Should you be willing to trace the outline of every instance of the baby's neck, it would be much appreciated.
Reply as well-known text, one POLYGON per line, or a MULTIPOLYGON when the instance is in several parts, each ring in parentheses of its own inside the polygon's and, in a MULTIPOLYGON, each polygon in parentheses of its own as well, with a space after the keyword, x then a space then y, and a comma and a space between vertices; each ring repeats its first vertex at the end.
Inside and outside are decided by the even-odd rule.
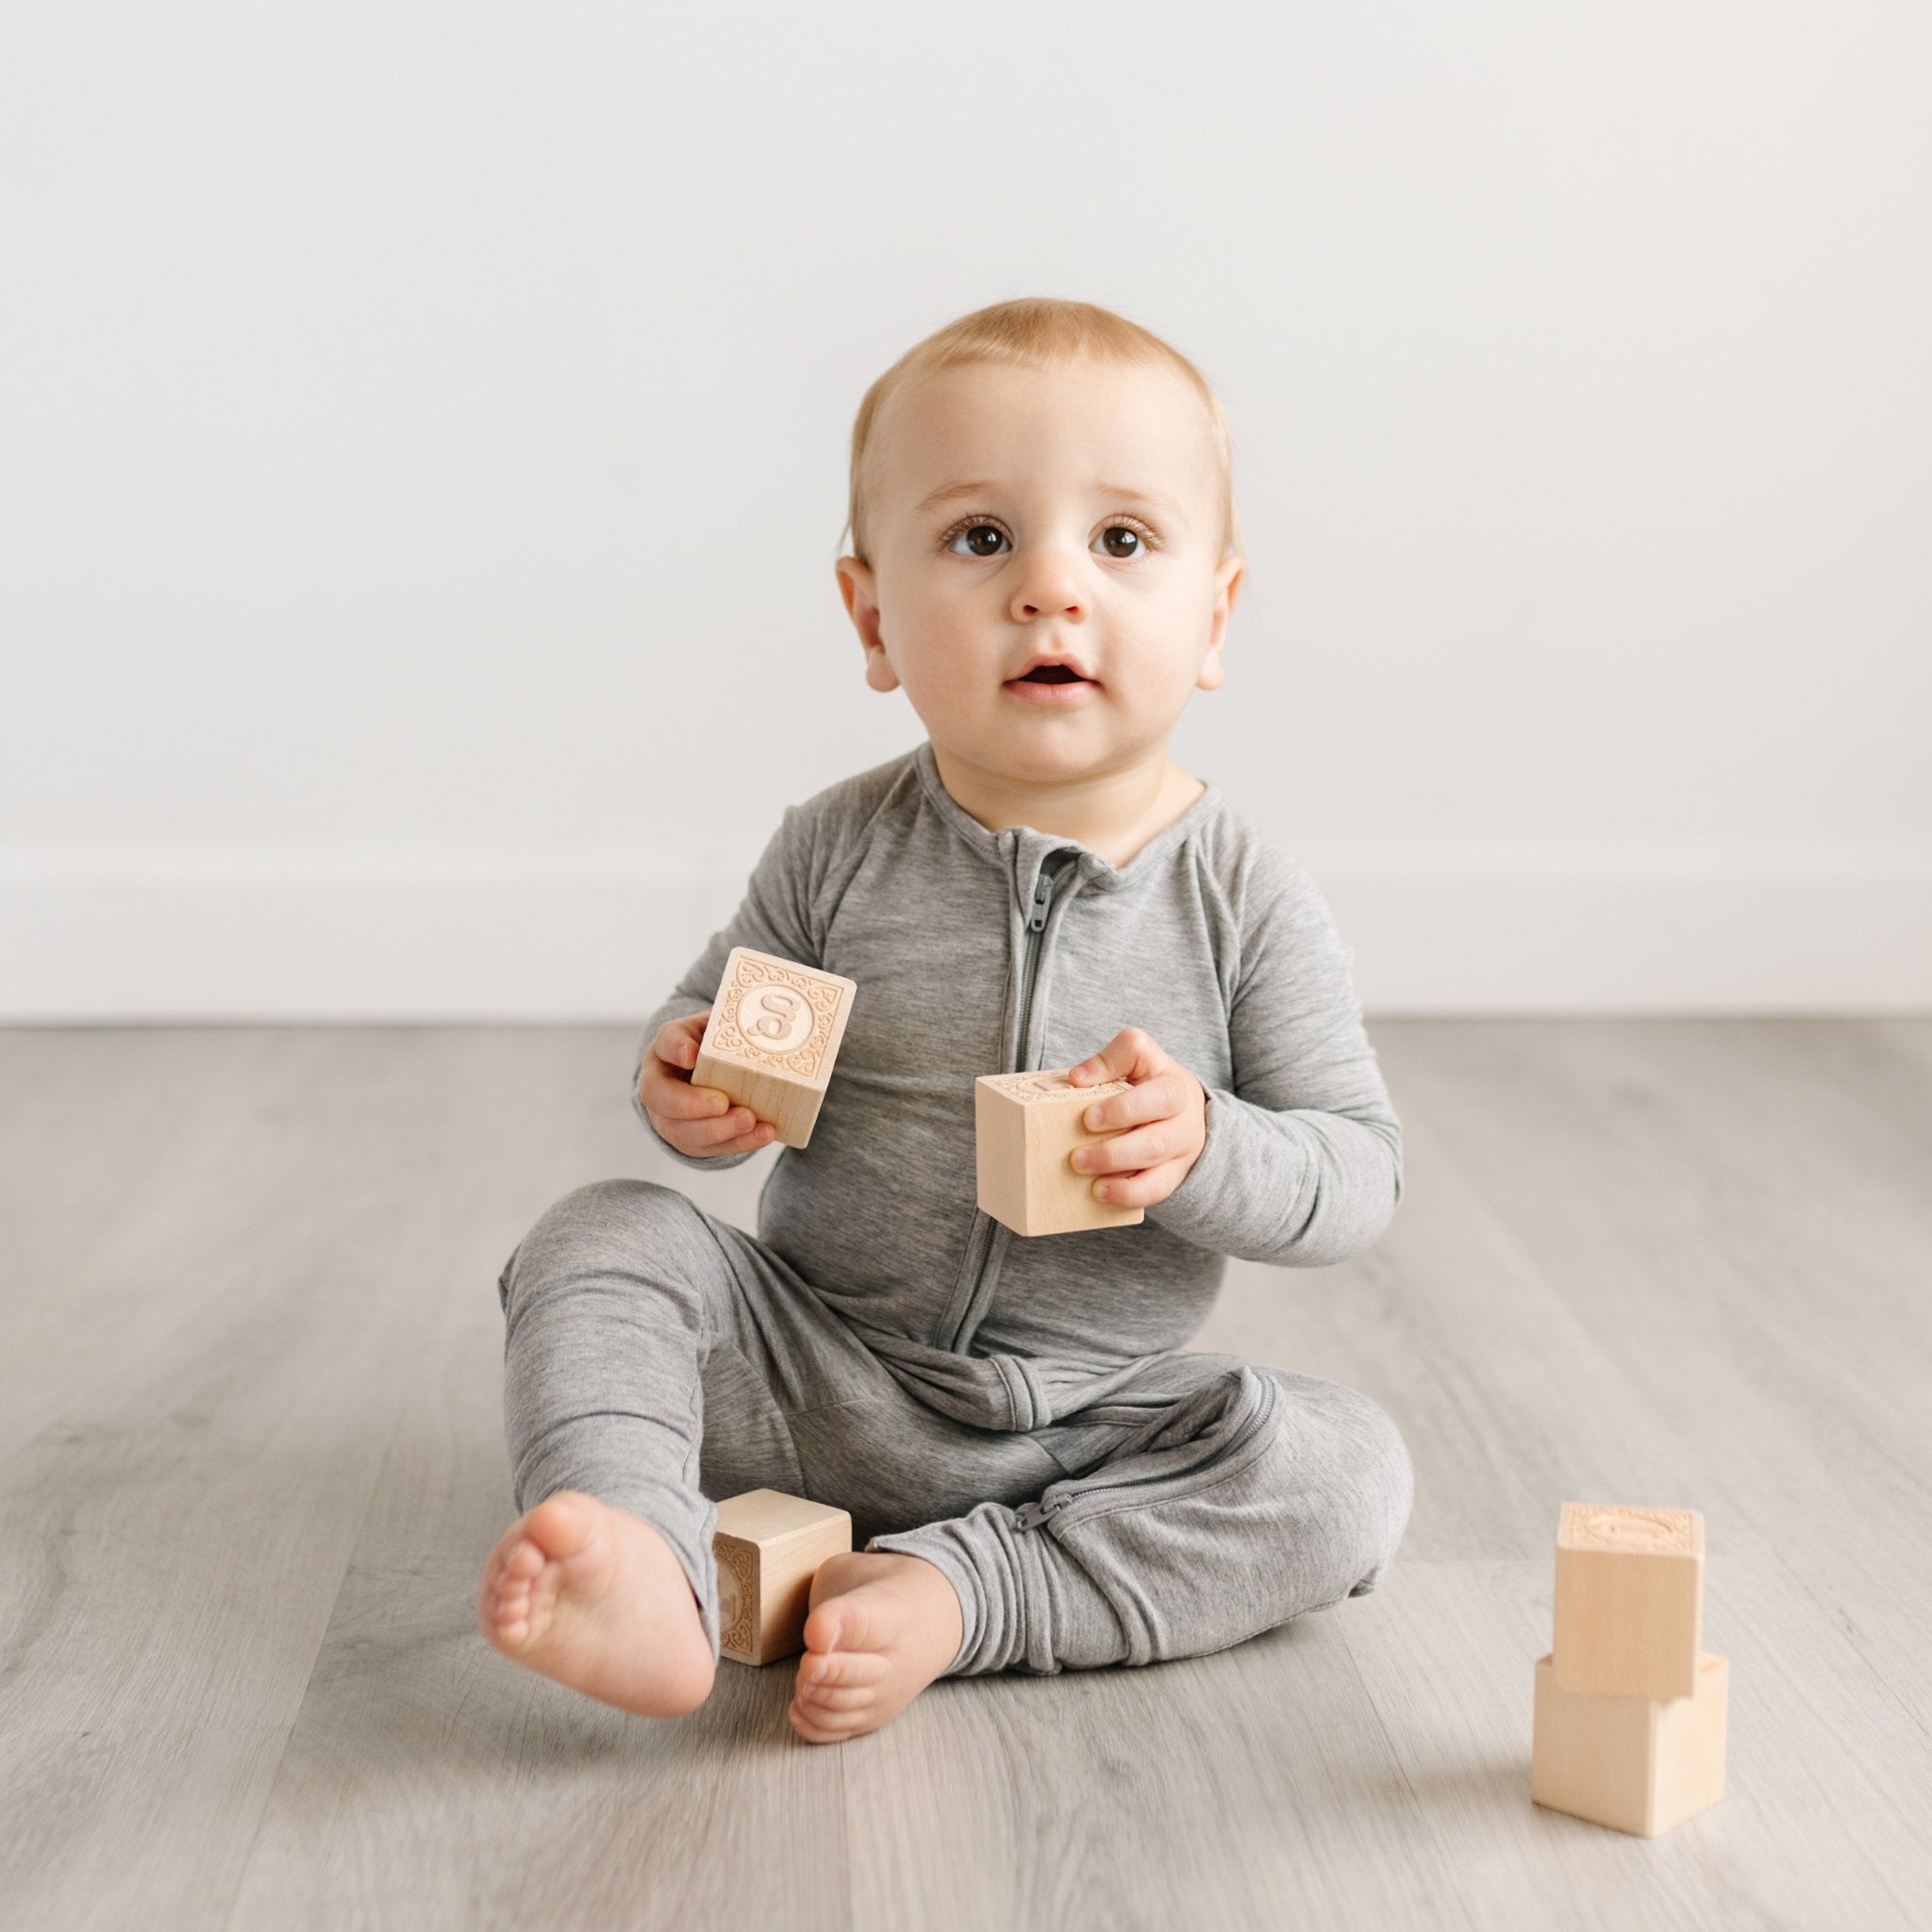
POLYGON ((1030 784, 964 763, 935 745, 935 759, 947 791, 959 805, 991 832, 1023 824, 1076 842, 1117 867, 1124 867, 1158 833, 1191 808, 1207 788, 1159 753, 1141 765, 1090 778, 1030 784))

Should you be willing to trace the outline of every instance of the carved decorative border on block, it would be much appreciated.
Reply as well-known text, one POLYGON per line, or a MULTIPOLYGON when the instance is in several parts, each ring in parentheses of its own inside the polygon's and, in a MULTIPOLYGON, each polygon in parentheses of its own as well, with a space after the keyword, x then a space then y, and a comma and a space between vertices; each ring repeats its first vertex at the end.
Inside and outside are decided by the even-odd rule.
POLYGON ((740 958, 715 1000, 708 1047, 712 1052, 794 1074, 808 1080, 816 1078, 822 1067, 843 990, 799 968, 761 957, 755 958, 740 958), (782 1054, 773 1053, 740 1030, 735 1018, 741 996, 754 986, 775 982, 798 992, 812 1009, 812 1033, 797 1047, 782 1054))
POLYGON ((1101 1098, 1126 1090, 1131 1083, 1124 1078, 1074 1089, 1068 1077, 1069 1070, 1041 1070, 984 1076, 999 1092, 1024 1106, 1032 1106, 1045 1101, 1063 1100, 1074 1095, 1084 1100, 1101 1098))
POLYGON ((749 1654, 754 1644, 755 1561, 752 1552, 740 1545, 720 1539, 714 1542, 714 1554, 718 1561, 721 1620, 721 1649, 749 1654))
POLYGON ((1692 1511, 1627 1506, 1572 1506, 1565 1527, 1565 1540, 1570 1546, 1656 1553, 1694 1551, 1692 1511))

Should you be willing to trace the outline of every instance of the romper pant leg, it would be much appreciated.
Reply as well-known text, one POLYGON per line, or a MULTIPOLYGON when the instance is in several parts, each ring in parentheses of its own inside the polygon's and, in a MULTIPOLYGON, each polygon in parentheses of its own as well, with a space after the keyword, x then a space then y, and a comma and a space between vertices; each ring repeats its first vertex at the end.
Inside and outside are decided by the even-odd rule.
POLYGON ((829 1310, 755 1238, 702 1210, 676 1190, 641 1179, 595 1182, 560 1198, 539 1219, 505 1265, 497 1286, 506 1319, 504 1409, 513 1503, 520 1515, 560 1489, 579 1490, 651 1523, 670 1542, 694 1590, 715 1661, 720 1655, 719 1605, 712 1544, 718 1499, 762 1486, 851 1508, 843 1493, 820 1493, 799 1457, 794 1418, 876 1397, 887 1374, 829 1310))
POLYGON ((965 1637, 950 1675, 1018 1669, 1041 1674, 1117 1663, 1140 1664, 1219 1651, 1301 1614, 1375 1589, 1400 1541, 1413 1502, 1413 1467, 1395 1424, 1372 1399, 1337 1382, 1249 1364, 1233 1356, 1172 1353, 1148 1358, 1147 1372, 1101 1404, 1031 1434, 1068 1473, 1018 1510, 989 1501, 955 1519, 873 1540, 870 1548, 915 1554, 936 1563, 955 1584, 966 1614, 965 1637))

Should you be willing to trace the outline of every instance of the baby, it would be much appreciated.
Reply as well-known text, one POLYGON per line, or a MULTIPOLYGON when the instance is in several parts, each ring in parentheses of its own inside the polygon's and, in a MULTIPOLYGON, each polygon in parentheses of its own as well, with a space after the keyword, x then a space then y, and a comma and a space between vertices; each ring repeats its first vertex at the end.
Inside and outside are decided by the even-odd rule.
POLYGON ((1401 1196, 1401 1133, 1362 1026, 1346 955, 1313 884, 1212 786, 1172 763, 1168 740, 1191 692, 1222 685, 1224 638, 1243 568, 1224 417, 1200 373, 1158 336, 1091 304, 1024 299, 974 312, 913 347, 866 394, 853 431, 849 553, 835 568, 874 691, 904 689, 927 735, 919 747, 786 809, 739 909, 642 1029, 632 1104, 675 1159, 697 1167, 741 1163, 774 1129, 690 1076, 727 952, 741 944, 852 977, 858 990, 809 1147, 780 1152, 752 1237, 655 1182, 612 1179, 575 1191, 540 1218, 503 1269, 506 1433, 518 1518, 491 1555, 478 1591, 480 1627, 506 1656, 632 1713, 674 1717, 708 1696, 719 1655, 715 1501, 762 1486, 849 1509, 858 1547, 817 1571, 789 1716, 800 1738, 832 1743, 880 1727, 938 1676, 1135 1664, 1211 1652, 1378 1586, 1410 1515, 1414 1474, 1398 1428, 1371 1399, 1339 1383, 1185 1347, 1214 1304, 1229 1254, 1289 1267, 1341 1261, 1375 1241, 1401 1196), (1128 1082, 1088 1111, 1100 1141, 1072 1157, 1100 1200, 1145 1210, 1140 1223, 1023 1240, 976 1207, 973 1081, 983 1074, 1073 1065, 1075 1083, 1128 1082))

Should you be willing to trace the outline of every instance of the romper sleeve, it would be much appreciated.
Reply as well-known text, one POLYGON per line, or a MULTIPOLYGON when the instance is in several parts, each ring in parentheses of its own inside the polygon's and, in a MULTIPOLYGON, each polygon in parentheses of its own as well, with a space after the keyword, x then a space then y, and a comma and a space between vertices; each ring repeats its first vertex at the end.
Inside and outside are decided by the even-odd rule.
POLYGON ((631 1108, 665 1153, 685 1166, 711 1171, 729 1170, 753 1158, 752 1151, 718 1156, 689 1156, 663 1140, 644 1110, 639 1090, 644 1060, 657 1033, 667 1023, 710 1008, 732 948, 743 946, 816 967, 822 965, 811 919, 815 843, 811 819, 804 808, 789 807, 751 874, 744 898, 734 915, 710 940, 670 994, 645 1020, 634 1062, 630 1091, 631 1108))
POLYGON ((1373 1245, 1391 1219, 1402 1191, 1402 1131, 1365 1032, 1345 951, 1322 894, 1299 865, 1265 850, 1248 877, 1249 904, 1237 909, 1240 959, 1227 1009, 1232 1088, 1208 1090, 1206 1145, 1179 1189, 1146 1210, 1148 1218, 1186 1241, 1241 1258, 1283 1266, 1322 1266, 1353 1257, 1373 1245))

